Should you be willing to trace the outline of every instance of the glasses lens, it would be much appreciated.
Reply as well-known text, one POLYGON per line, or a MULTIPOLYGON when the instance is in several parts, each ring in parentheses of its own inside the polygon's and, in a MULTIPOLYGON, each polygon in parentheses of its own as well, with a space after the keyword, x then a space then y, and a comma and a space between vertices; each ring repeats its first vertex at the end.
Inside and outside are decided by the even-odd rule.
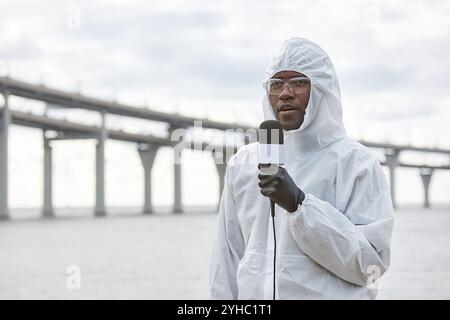
POLYGON ((293 78, 288 81, 288 84, 292 90, 294 94, 301 94, 307 91, 309 84, 309 79, 305 77, 296 77, 298 78, 293 78))
POLYGON ((267 84, 269 94, 274 95, 278 95, 282 93, 285 83, 287 83, 291 90, 293 94, 301 94, 305 93, 308 89, 310 82, 308 78, 304 77, 297 77, 286 80, 276 79, 270 79, 267 84))
POLYGON ((269 93, 273 95, 277 95, 281 93, 283 89, 284 83, 282 80, 278 79, 270 79, 268 82, 268 88, 269 93))

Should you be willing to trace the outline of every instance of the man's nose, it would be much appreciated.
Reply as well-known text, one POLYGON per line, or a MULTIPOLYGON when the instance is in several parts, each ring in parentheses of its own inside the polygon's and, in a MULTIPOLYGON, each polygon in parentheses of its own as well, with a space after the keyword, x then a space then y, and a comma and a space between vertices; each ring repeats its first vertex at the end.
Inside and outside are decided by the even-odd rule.
POLYGON ((283 89, 279 96, 279 99, 289 99, 294 97, 292 90, 289 85, 285 83, 283 86, 283 89))

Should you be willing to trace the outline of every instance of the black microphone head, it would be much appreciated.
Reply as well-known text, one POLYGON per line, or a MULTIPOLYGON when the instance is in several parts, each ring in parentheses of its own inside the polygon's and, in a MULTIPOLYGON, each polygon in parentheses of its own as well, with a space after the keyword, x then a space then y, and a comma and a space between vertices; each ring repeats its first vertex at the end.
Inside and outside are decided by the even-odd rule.
POLYGON ((261 123, 259 127, 259 143, 264 144, 284 144, 284 135, 281 123, 275 120, 266 120, 261 123))

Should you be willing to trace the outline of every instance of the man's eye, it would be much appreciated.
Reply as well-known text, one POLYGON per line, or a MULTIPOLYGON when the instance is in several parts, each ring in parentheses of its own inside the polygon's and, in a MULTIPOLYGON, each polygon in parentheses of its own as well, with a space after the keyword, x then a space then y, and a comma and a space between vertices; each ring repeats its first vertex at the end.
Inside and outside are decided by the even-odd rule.
POLYGON ((283 83, 281 82, 272 82, 271 84, 271 88, 274 89, 278 89, 282 87, 283 83))
POLYGON ((296 80, 292 80, 291 83, 294 87, 303 87, 307 85, 308 84, 307 80, 302 79, 298 79, 296 80))

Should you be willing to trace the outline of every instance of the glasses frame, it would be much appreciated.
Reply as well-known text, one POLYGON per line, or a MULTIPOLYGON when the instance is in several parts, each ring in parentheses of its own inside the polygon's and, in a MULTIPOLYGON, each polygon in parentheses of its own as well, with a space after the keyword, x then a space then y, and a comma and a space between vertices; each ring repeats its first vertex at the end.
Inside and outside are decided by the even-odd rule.
POLYGON ((286 79, 277 79, 275 78, 267 80, 265 84, 265 88, 268 94, 274 96, 279 96, 282 92, 284 88, 285 85, 287 85, 290 90, 292 94, 297 95, 304 94, 302 93, 294 93, 294 90, 290 83, 293 81, 301 79, 302 80, 307 80, 308 83, 311 84, 311 82, 309 78, 305 76, 296 76, 298 77, 294 77, 286 79), (271 93, 270 90, 270 84, 272 80, 281 81, 283 84, 282 88, 280 92, 281 93, 275 94, 277 93, 271 93))

